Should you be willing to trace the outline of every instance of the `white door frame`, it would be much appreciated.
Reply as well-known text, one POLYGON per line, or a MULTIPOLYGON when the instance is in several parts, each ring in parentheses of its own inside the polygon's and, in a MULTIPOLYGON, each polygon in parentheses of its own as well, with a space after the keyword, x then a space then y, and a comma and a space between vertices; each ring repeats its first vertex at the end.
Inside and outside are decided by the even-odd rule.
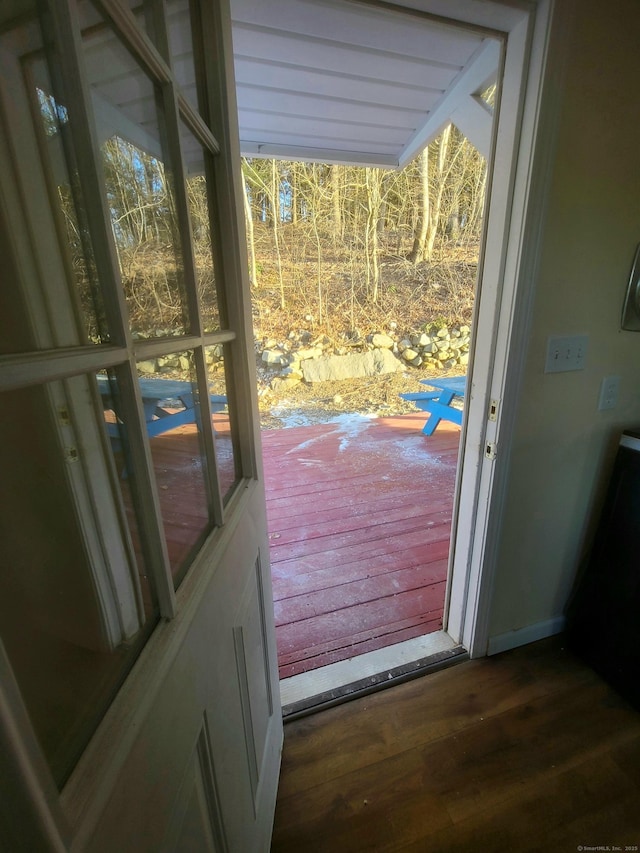
POLYGON ((561 38, 569 24, 572 2, 559 4, 554 0, 540 0, 517 7, 513 4, 487 3, 499 16, 502 5, 505 21, 493 21, 494 25, 508 24, 503 55, 503 80, 494 138, 493 169, 483 250, 479 270, 480 291, 474 321, 473 367, 469 380, 456 491, 457 514, 452 532, 453 554, 449 576, 447 632, 476 658, 487 654, 490 625, 490 614, 513 431, 521 385, 534 286, 559 113, 559 95, 562 76, 562 51, 549 52, 552 23, 555 38, 561 38), (497 401, 497 420, 489 420, 490 402, 497 401), (495 456, 489 459, 485 454, 488 443, 494 446, 495 456))

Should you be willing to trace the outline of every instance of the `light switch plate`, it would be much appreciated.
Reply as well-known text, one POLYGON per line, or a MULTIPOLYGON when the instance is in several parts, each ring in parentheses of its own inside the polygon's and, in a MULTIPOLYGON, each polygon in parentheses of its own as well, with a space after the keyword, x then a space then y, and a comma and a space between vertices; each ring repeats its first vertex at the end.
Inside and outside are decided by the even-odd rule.
POLYGON ((583 370, 585 366, 588 343, 588 335, 575 335, 571 336, 552 336, 547 339, 547 351, 545 365, 545 373, 555 373, 568 371, 583 370))
POLYGON ((620 381, 620 376, 612 376, 603 378, 601 385, 598 408, 600 411, 613 409, 617 406, 620 381))

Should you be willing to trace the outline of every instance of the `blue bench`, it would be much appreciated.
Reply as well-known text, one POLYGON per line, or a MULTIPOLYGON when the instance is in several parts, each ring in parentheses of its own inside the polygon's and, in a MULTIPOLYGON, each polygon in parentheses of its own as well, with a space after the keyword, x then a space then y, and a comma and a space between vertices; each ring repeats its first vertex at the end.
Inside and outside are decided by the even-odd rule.
MULTIPOLYGON (((194 404, 193 386, 190 381, 165 379, 138 379, 144 410, 148 437, 154 437, 179 426, 196 423, 196 410, 194 404), (179 411, 168 410, 181 407, 179 411)), ((111 385, 108 376, 97 376, 98 386, 105 410, 110 409, 119 417, 113 397, 111 385)), ((211 394, 210 398, 211 412, 215 413, 225 410, 227 403, 227 396, 211 394)), ((110 437, 117 441, 119 437, 118 424, 107 422, 106 427, 110 437)))
POLYGON ((466 392, 466 376, 439 378, 421 380, 421 383, 437 390, 412 393, 403 393, 398 396, 404 399, 414 402, 417 408, 430 413, 421 432, 428 436, 432 435, 441 421, 446 420, 461 426, 463 411, 451 405, 455 398, 463 400, 466 392))

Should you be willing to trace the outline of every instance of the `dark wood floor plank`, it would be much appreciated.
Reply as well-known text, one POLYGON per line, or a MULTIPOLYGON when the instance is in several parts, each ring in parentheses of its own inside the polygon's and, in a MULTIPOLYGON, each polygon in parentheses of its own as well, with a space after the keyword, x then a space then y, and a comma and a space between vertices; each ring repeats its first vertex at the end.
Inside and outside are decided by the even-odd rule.
POLYGON ((415 748, 439 739, 454 736, 466 728, 539 698, 549 696, 563 690, 577 690, 598 680, 591 670, 581 665, 567 652, 559 648, 554 648, 537 660, 516 654, 468 662, 340 707, 331 709, 320 715, 303 719, 287 726, 287 746, 283 758, 285 769, 288 759, 292 765, 290 771, 284 774, 280 789, 283 797, 292 791, 299 791, 378 761, 384 756, 415 748), (322 742, 325 755, 319 763, 308 746, 322 742))
POLYGON ((575 850, 581 845, 636 844, 640 827, 640 716, 557 641, 548 641, 495 658, 470 662, 287 725, 272 851, 414 851, 492 851, 575 850))

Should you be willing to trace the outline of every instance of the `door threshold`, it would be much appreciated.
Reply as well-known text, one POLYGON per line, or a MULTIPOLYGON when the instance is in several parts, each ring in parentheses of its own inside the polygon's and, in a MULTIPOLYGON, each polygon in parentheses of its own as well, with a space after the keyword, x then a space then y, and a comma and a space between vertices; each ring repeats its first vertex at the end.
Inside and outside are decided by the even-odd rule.
POLYGON ((467 651, 443 631, 426 635, 281 680, 280 688, 283 718, 285 722, 414 678, 434 670, 444 668, 467 658, 467 651))

